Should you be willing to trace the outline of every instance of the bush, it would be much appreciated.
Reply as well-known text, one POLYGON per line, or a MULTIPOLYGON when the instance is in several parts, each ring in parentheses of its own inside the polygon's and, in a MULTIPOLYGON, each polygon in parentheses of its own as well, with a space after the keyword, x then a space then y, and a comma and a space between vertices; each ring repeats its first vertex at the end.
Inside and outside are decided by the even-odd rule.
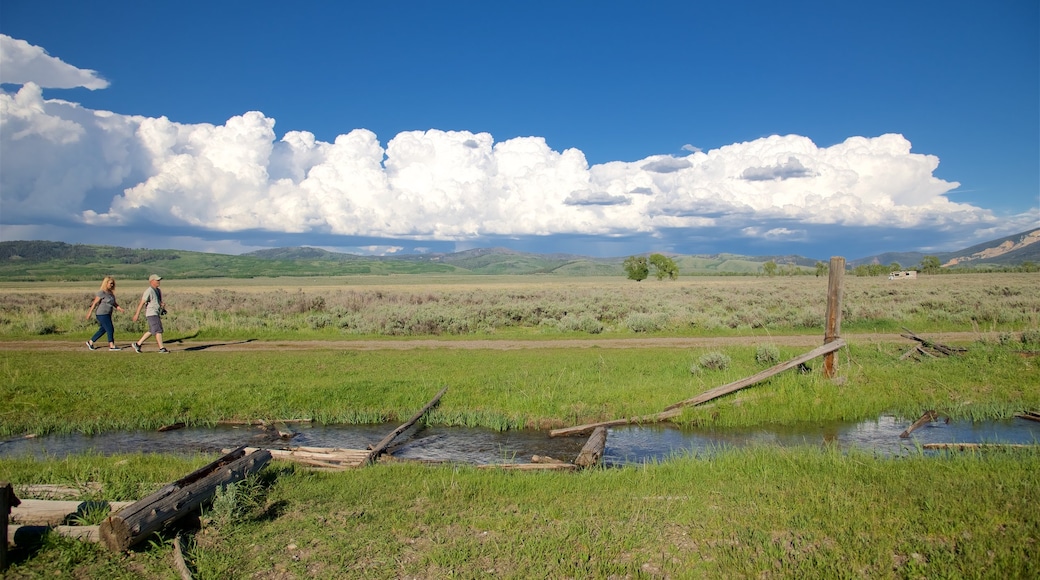
POLYGON ((700 357, 699 362, 700 366, 712 370, 724 370, 728 368, 731 362, 730 356, 718 351, 713 351, 705 354, 700 357))
POLYGON ((660 330, 664 325, 663 315, 655 315, 644 313, 632 313, 626 318, 625 323, 628 328, 634 332, 652 332, 660 330))
POLYGON ((1022 331, 1020 339, 1023 344, 1029 347, 1040 347, 1040 330, 1034 329, 1022 331))
POLYGON ((761 345, 756 348, 756 353, 755 355, 756 361, 762 364, 775 365, 780 361, 780 356, 779 349, 774 345, 768 344, 770 345, 761 345))

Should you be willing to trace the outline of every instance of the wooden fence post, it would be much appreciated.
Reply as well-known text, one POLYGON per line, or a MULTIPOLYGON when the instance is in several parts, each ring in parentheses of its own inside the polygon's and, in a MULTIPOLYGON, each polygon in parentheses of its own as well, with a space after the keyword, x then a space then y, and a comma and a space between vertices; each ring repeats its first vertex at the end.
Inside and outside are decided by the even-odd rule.
POLYGON ((0 482, 0 575, 8 568, 8 528, 10 512, 12 508, 18 506, 20 503, 14 493, 12 485, 8 482, 0 482))
MULTIPOLYGON (((843 280, 845 269, 845 259, 839 256, 835 256, 830 258, 827 304, 826 324, 824 344, 830 343, 840 338, 841 328, 842 294, 843 290, 843 280)), ((830 352, 824 356, 824 375, 828 378, 833 378, 836 372, 835 363, 835 352, 830 352)))

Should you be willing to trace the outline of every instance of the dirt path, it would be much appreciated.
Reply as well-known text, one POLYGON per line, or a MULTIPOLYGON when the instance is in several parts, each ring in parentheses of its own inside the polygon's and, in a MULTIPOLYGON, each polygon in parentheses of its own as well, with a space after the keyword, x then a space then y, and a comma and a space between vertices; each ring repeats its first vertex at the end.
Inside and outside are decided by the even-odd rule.
MULTIPOLYGON (((496 350, 586 348, 704 348, 768 344, 793 347, 815 347, 824 343, 821 335, 771 335, 763 336, 660 338, 595 338, 543 340, 490 339, 468 340, 419 339, 411 340, 386 340, 272 341, 249 340, 243 341, 199 341, 172 337, 165 342, 171 352, 294 350, 356 350, 360 351, 429 349, 496 350)), ((66 351, 86 348, 81 341, 0 341, 0 351, 66 351)), ((995 340, 999 333, 947 332, 918 334, 923 338, 943 343, 967 343, 983 338, 995 340)), ((848 343, 910 343, 914 342, 897 333, 844 334, 848 343)), ((155 353, 155 340, 146 343, 145 353, 155 353)), ((129 343, 118 342, 125 352, 134 353, 129 343)))

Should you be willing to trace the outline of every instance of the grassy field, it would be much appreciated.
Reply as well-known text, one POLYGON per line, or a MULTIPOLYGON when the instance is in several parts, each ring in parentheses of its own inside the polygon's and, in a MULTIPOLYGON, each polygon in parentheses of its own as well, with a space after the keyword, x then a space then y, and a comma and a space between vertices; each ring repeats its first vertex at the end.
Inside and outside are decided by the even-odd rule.
MULTIPOLYGON (((429 420, 441 424, 547 428, 648 413, 771 366, 763 351, 787 360, 808 350, 784 344, 783 335, 821 334, 825 280, 752 278, 636 283, 506 277, 472 281, 449 276, 225 281, 163 280, 170 308, 166 337, 178 341, 171 355, 89 352, 81 345, 95 327, 82 320, 96 284, 0 284, 0 436, 159 427, 177 421, 202 425, 224 419, 310 419, 328 423, 394 420, 409 416, 443 386, 450 388, 429 420), (737 347, 540 348, 546 338, 601 338, 744 336, 737 347), (433 338, 526 341, 526 348, 353 349, 343 342, 361 338, 394 341, 433 338), (272 343, 257 350, 186 349, 192 345, 247 340, 272 343), (277 343, 304 339, 318 341, 307 349, 277 349, 277 343)), ((201 528, 187 528, 189 559, 199 578, 597 577, 1036 578, 1040 571, 1040 453, 1034 449, 892 459, 829 449, 759 447, 617 469, 596 469, 578 474, 493 472, 462 466, 384 464, 345 473, 317 473, 275 462, 256 478, 222 493, 203 514, 201 528)), ((1037 321, 1040 305, 1036 274, 942 276, 902 282, 847 278, 843 331, 850 345, 839 352, 837 380, 824 379, 815 360, 810 373, 787 372, 706 407, 686 410, 678 422, 715 426, 867 419, 890 413, 911 419, 932 408, 959 419, 999 418, 1040 407, 1037 321), (902 325, 919 332, 969 332, 964 355, 903 360, 909 344, 874 340, 868 332, 898 332, 902 325)), ((137 499, 212 459, 149 455, 0 459, 0 479, 18 484, 99 482, 101 489, 79 499, 137 499)), ((51 534, 40 547, 17 551, 8 578, 57 577, 172 578, 168 533, 123 556, 51 534)), ((136 339, 143 329, 117 317, 117 343, 136 339)), ((120 297, 133 308, 139 290, 120 283, 120 297)))
MULTIPOLYGON (((682 458, 659 464, 572 474, 499 472, 460 467, 389 464, 348 472, 320 474, 275 462, 257 477, 221 494, 201 516, 201 529, 187 531, 188 559, 198 578, 625 578, 1035 578, 1039 573, 1040 509, 1040 453, 1029 451, 905 458, 897 461, 827 450, 758 448, 717 454, 710 459, 682 458)), ((9 577, 174 578, 169 534, 125 555, 53 535, 33 554, 18 553, 9 577)), ((101 481, 109 499, 130 498, 191 470, 202 462, 142 456, 41 461, 3 461, 4 476, 23 482, 101 481)))
MULTIPOLYGON (((203 339, 307 339, 338 340, 363 337, 415 337, 428 336, 514 338, 603 335, 712 336, 781 333, 822 333, 826 304, 826 277, 725 277, 636 282, 611 278, 410 276, 372 277, 286 278, 243 280, 163 280, 163 292, 171 313, 166 322, 168 332, 203 339)), ((842 323, 844 332, 898 332, 903 325, 919 332, 952 331, 1012 332, 1040 328, 1040 274, 931 275, 909 280, 845 277, 842 323)), ((6 283, 0 284, 0 339, 89 337, 96 324, 83 320, 97 283, 6 283)), ((119 280, 118 299, 134 309, 146 285, 119 280)), ((120 336, 139 334, 144 323, 133 323, 127 315, 113 318, 120 336)))

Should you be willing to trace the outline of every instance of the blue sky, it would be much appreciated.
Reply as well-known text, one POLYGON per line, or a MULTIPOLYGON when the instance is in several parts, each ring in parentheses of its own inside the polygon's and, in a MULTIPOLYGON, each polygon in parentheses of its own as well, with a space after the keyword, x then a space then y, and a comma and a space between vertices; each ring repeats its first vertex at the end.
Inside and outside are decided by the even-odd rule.
POLYGON ((851 259, 889 251, 945 251, 1040 227, 1040 12, 1037 2, 681 2, 194 2, 69 2, 6 0, 0 7, 0 237, 236 253, 267 247, 309 245, 356 253, 407 253, 501 246, 528 251, 620 256, 643 252, 842 255, 851 259))

